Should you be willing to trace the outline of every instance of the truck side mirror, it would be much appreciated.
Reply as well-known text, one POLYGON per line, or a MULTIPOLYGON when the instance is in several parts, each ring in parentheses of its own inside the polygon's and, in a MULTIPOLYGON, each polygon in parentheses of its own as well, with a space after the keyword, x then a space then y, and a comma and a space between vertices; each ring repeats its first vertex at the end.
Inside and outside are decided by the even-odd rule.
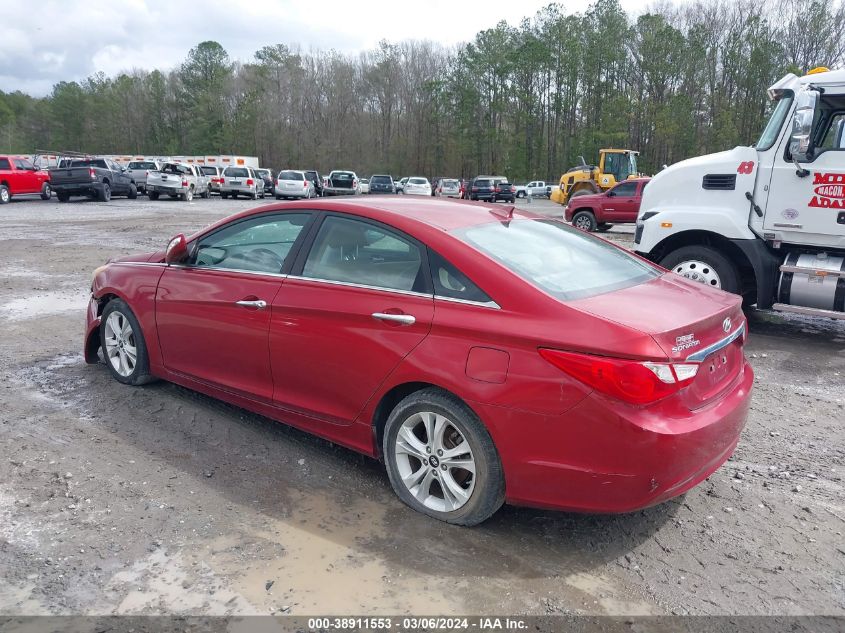
POLYGON ((813 158, 813 146, 812 131, 816 108, 819 96, 819 91, 809 88, 800 92, 796 100, 796 107, 793 115, 792 128, 789 144, 789 151, 794 161, 805 162, 813 158))

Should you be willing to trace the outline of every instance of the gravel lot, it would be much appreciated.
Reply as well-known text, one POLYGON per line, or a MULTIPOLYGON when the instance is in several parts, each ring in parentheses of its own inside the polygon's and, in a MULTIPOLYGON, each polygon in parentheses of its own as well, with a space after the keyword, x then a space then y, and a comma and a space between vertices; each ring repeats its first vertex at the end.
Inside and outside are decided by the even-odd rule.
MULTIPOLYGON (((110 257, 162 247, 173 233, 192 231, 255 202, 214 199, 189 202, 114 199, 111 203, 16 201, 0 208, 0 378, 0 614, 127 613, 244 614, 253 613, 508 614, 845 614, 845 441, 845 323, 753 313, 748 354, 758 377, 749 421, 735 456, 711 478, 681 498, 643 512, 620 516, 587 516, 507 507, 478 529, 454 528, 412 512, 395 498, 380 464, 295 430, 164 382, 135 389, 113 382, 104 366, 85 366, 80 353, 90 272, 110 257)), ((618 227, 607 237, 630 245, 633 227, 618 227)), ((561 209, 546 201, 533 201, 533 210, 552 213, 561 209)))

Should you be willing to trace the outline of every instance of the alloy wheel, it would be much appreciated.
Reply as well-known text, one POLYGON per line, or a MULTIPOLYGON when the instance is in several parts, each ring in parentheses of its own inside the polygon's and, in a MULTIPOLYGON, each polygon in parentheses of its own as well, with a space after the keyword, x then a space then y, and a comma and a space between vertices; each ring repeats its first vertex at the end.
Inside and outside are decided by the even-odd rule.
POLYGON ((134 372, 137 361, 137 350, 134 332, 128 318, 119 311, 114 311, 107 317, 105 325, 105 338, 106 358, 118 374, 124 377, 128 377, 134 372))

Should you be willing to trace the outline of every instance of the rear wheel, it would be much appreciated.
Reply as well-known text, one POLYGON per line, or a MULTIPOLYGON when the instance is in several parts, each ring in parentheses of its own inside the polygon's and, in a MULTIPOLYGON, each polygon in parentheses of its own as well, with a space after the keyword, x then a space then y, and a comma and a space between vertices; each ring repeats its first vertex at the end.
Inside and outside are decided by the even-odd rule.
POLYGON ((44 183, 41 192, 40 196, 42 200, 50 200, 52 195, 52 191, 51 187, 49 183, 44 183))
POLYGON ((586 211, 579 211, 573 216, 572 225, 584 231, 592 232, 596 230, 597 226, 596 219, 592 212, 586 211))
POLYGON ((159 192, 151 191, 153 192, 148 192, 148 197, 151 201, 155 201, 158 200, 160 195, 159 192))
POLYGON ((145 341, 136 317, 127 304, 122 299, 114 299, 108 303, 103 311, 100 328, 100 339, 103 356, 112 376, 121 383, 133 385, 140 385, 150 382, 154 379, 149 372, 149 361, 145 341))
POLYGON ((187 191, 183 192, 180 196, 181 200, 184 201, 189 202, 193 200, 193 197, 194 191, 193 187, 189 187, 187 191))
POLYGON ((403 502, 419 512, 452 524, 471 526, 483 522, 499 509, 504 501, 504 477, 499 457, 488 431, 470 408, 456 397, 438 389, 426 389, 408 396, 395 407, 386 424, 382 447, 389 478, 394 490, 403 502))
POLYGON ((129 199, 136 199, 138 196, 138 191, 136 186, 134 183, 130 183, 129 187, 128 196, 129 199))
POLYGON ((58 201, 63 203, 68 201, 70 197, 66 192, 57 192, 56 195, 58 201))
POLYGON ((729 259, 713 248, 702 246, 685 246, 670 253, 660 261, 660 265, 675 273, 708 286, 718 288, 736 294, 740 293, 739 275, 736 267, 729 259))
POLYGON ((110 201, 111 197, 111 190, 109 182, 104 182, 101 187, 98 191, 98 199, 101 201, 106 202, 110 201))
POLYGON ((5 204, 9 202, 11 198, 11 193, 6 185, 0 185, 0 204, 5 204))

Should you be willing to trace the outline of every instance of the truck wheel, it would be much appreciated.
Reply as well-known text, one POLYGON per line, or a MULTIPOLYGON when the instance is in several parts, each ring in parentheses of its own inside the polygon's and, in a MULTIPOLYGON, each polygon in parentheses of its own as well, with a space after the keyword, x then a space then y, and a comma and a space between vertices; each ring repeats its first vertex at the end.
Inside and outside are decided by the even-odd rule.
POLYGON ((520 191, 517 193, 517 197, 520 198, 525 198, 526 196, 526 192, 522 191, 520 191))
POLYGON ((98 192, 98 199, 101 201, 108 202, 111 198, 111 189, 109 183, 104 182, 101 189, 98 192))
POLYGON ((68 193, 64 192, 57 192, 56 194, 58 201, 63 203, 68 201, 70 197, 68 193))
POLYGON ((151 191, 149 193, 148 191, 148 196, 149 200, 153 201, 157 201, 159 198, 159 192, 151 191))
POLYGON ((660 265, 675 273, 700 283, 736 294, 740 294, 739 277, 736 266, 727 258, 715 249, 704 246, 685 246, 670 253, 660 261, 660 265))
POLYGON ((50 200, 52 195, 52 191, 51 187, 49 183, 44 183, 40 195, 42 200, 50 200))
POLYGON ((0 204, 5 204, 9 202, 11 198, 11 193, 6 185, 0 185, 0 204))
POLYGON ((573 216, 572 223, 573 226, 584 231, 591 232, 595 231, 597 227, 597 223, 594 214, 588 211, 579 211, 573 216))
POLYGON ((136 186, 134 183, 130 183, 129 189, 127 197, 130 199, 136 199, 138 196, 138 191, 136 186))
POLYGON ((190 187, 188 190, 180 195, 181 200, 184 201, 188 202, 192 201, 193 197, 193 187, 190 187))

